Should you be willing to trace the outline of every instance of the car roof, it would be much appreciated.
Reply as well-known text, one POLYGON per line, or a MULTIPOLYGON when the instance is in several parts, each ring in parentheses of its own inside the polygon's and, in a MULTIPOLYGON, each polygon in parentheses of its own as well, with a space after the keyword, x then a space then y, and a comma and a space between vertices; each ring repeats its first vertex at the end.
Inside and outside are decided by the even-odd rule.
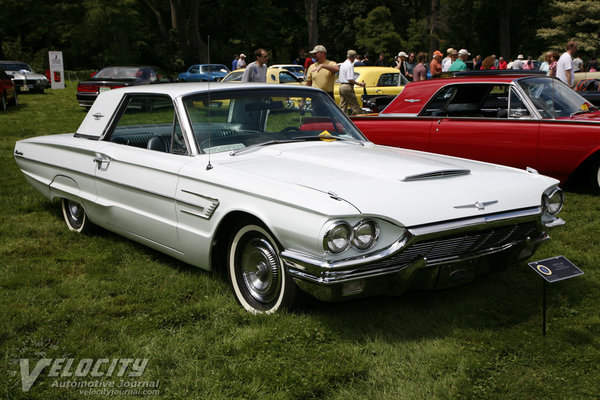
POLYGON ((197 93, 216 92, 228 90, 243 91, 252 88, 253 90, 260 89, 269 89, 274 91, 283 90, 289 90, 320 91, 320 89, 303 85, 285 85, 261 83, 245 83, 242 85, 238 82, 183 82, 178 83, 166 83, 158 85, 147 85, 131 86, 115 89, 100 93, 77 130, 77 134, 92 137, 99 137, 110 120, 103 118, 106 115, 111 115, 122 99, 124 94, 130 93, 135 94, 163 94, 174 98, 197 93))

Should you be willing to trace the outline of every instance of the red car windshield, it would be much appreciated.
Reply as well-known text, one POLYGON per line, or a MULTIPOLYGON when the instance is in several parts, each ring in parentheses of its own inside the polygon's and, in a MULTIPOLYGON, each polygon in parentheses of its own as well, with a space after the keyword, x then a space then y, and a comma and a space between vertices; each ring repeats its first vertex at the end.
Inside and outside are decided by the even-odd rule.
POLYGON ((559 80, 539 77, 523 78, 517 82, 530 99, 544 119, 553 119, 569 117, 577 113, 586 112, 593 106, 582 97, 559 80))

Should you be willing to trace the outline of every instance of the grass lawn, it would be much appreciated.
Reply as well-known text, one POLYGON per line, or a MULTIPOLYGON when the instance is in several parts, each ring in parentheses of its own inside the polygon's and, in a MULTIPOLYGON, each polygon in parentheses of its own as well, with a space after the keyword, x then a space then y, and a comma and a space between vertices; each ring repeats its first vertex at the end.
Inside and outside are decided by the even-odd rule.
POLYGON ((101 229, 89 236, 68 232, 59 209, 28 186, 12 156, 15 141, 26 137, 75 131, 85 114, 75 101, 75 84, 65 89, 20 96, 20 105, 0 114, 0 238, 0 399, 146 398, 205 399, 597 399, 600 392, 600 266, 600 198, 584 193, 568 191, 562 217, 568 224, 551 232, 553 239, 534 256, 536 260, 563 254, 586 272, 583 276, 548 285, 548 334, 542 338, 542 280, 525 263, 477 280, 474 284, 440 292, 415 292, 399 297, 384 297, 339 304, 309 303, 300 312, 263 316, 250 315, 238 306, 224 280, 101 229), (141 378, 102 377, 97 380, 117 386, 120 381, 158 381, 158 395, 84 395, 80 389, 52 386, 78 379, 51 376, 47 367, 27 393, 21 389, 20 359, 30 359, 29 372, 42 358, 90 359, 148 358, 148 364, 141 378))

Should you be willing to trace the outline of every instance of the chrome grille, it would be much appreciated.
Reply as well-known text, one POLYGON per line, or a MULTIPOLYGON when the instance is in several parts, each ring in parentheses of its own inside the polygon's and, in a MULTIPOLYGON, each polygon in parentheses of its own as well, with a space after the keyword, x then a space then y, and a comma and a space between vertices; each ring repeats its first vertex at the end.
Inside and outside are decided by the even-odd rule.
POLYGON ((421 259, 426 258, 428 263, 435 263, 438 261, 474 255, 478 253, 492 251, 512 243, 525 240, 537 232, 536 223, 529 223, 498 228, 477 232, 420 241, 418 237, 414 243, 402 251, 386 259, 369 266, 369 268, 376 267, 399 266, 408 264, 421 259))

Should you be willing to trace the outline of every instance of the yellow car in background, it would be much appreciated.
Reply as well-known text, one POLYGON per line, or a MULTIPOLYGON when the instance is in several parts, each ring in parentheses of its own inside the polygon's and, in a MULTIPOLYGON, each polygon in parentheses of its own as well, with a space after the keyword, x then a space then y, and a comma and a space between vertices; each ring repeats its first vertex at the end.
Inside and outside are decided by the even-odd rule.
MULTIPOLYGON (((303 81, 303 79, 299 78, 287 70, 276 67, 269 67, 267 70, 267 76, 266 83, 287 84, 301 84, 303 81)), ((220 82, 241 82, 242 76, 244 72, 244 69, 238 69, 227 74, 220 82)))
MULTIPOLYGON (((390 67, 362 66, 354 67, 355 77, 355 81, 358 83, 366 82, 366 88, 356 85, 354 89, 359 106, 363 107, 363 102, 362 97, 365 93, 369 97, 388 95, 396 95, 402 91, 404 87, 408 82, 407 78, 400 73, 398 69, 390 67)), ((336 103, 340 105, 339 85, 339 79, 337 79, 334 86, 334 95, 336 103)))

